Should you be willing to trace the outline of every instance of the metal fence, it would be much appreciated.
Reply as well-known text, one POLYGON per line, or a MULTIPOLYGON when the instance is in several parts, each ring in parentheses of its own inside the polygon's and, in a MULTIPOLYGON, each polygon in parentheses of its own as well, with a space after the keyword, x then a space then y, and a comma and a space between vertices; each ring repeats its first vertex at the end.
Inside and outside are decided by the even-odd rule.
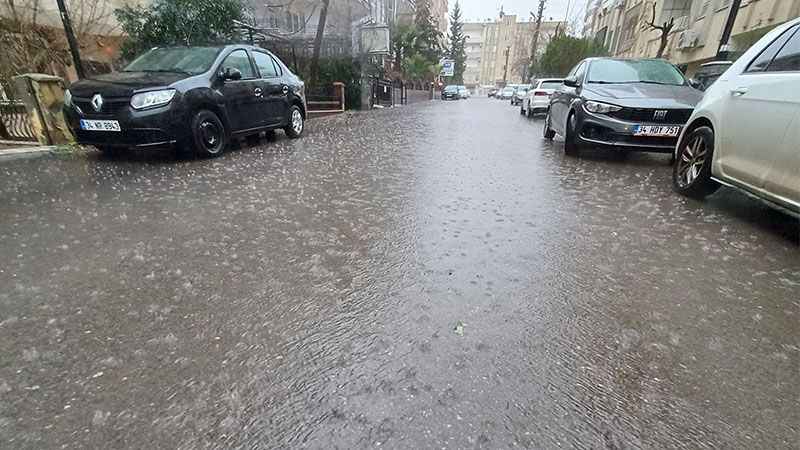
POLYGON ((0 139, 18 141, 35 141, 37 140, 30 122, 30 119, 24 103, 17 100, 0 100, 0 139))

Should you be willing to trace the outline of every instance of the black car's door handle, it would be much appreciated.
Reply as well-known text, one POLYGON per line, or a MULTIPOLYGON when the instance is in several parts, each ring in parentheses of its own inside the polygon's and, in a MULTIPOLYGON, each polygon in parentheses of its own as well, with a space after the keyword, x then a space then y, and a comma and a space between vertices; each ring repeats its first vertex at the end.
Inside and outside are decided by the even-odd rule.
POLYGON ((262 95, 262 89, 260 88, 255 88, 254 91, 254 95, 257 97, 261 97, 262 95))

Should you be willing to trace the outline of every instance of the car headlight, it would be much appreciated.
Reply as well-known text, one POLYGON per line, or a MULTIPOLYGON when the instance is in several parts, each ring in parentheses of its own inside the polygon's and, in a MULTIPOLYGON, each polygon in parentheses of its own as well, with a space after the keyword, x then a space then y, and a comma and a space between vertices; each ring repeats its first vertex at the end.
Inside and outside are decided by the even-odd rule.
POLYGON ((64 105, 70 107, 72 106, 72 95, 69 89, 66 89, 64 93, 64 105))
POLYGON ((590 101, 586 101, 584 104, 584 108, 588 111, 593 113, 604 114, 620 111, 622 107, 605 103, 590 101))
POLYGON ((136 94, 131 98, 131 106, 135 109, 142 109, 165 105, 171 101, 176 92, 174 89, 166 89, 164 90, 153 91, 136 94))

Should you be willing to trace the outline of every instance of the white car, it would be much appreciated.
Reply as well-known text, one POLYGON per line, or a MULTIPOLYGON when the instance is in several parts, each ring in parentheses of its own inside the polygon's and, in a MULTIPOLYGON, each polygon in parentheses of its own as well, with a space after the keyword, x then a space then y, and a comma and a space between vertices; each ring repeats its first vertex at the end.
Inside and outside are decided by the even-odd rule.
POLYGON ((707 90, 703 99, 696 107, 680 137, 674 155, 676 159, 673 174, 673 189, 684 195, 701 198, 713 193, 722 185, 735 187, 793 215, 800 217, 800 19, 796 19, 771 31, 753 46, 741 57, 707 90))
POLYGON ((520 113, 529 117, 539 113, 546 114, 550 101, 550 97, 557 89, 561 87, 563 83, 563 79, 539 79, 534 82, 534 87, 530 89, 521 104, 521 108, 520 113))

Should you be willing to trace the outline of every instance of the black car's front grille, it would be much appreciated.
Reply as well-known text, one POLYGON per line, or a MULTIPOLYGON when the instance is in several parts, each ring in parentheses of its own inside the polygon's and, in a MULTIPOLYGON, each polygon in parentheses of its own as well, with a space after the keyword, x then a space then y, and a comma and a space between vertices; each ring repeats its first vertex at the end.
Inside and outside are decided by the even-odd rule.
POLYGON ((623 108, 622 110, 607 114, 610 116, 622 120, 631 122, 681 124, 685 124, 689 119, 693 111, 692 109, 661 109, 639 108, 623 108), (666 111, 665 115, 662 111, 666 111))
POLYGON ((120 132, 100 131, 75 130, 77 141, 82 144, 97 145, 130 146, 144 145, 166 143, 175 140, 159 129, 131 129, 120 132))
POLYGON ((91 102, 91 99, 79 98, 74 98, 73 102, 81 111, 86 116, 114 116, 128 108, 130 102, 130 98, 111 98, 103 99, 103 103, 99 111, 95 110, 95 109, 91 102))

